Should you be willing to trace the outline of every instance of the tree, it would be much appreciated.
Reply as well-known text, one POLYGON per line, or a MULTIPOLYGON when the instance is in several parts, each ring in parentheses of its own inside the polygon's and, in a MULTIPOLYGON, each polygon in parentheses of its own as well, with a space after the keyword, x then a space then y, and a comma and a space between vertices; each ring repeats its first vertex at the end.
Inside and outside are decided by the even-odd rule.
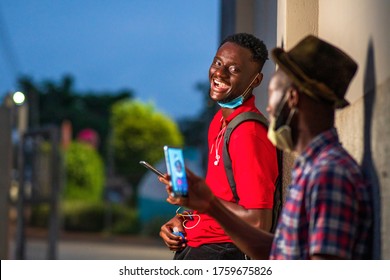
POLYGON ((59 81, 46 80, 39 83, 34 82, 30 77, 21 77, 18 82, 21 90, 26 94, 29 104, 29 127, 35 128, 51 124, 59 126, 65 120, 69 120, 72 124, 74 137, 80 131, 85 128, 92 128, 99 134, 100 140, 99 151, 104 157, 106 154, 106 137, 109 132, 109 117, 111 105, 119 100, 133 98, 133 92, 129 90, 120 90, 113 92, 79 92, 74 89, 74 80, 71 75, 66 75, 59 81))
POLYGON ((139 101, 127 100, 125 101, 120 101, 113 105, 111 117, 112 137, 112 143, 114 151, 114 155, 115 171, 119 174, 126 178, 133 188, 133 199, 132 203, 135 203, 138 192, 137 187, 140 180, 147 170, 139 164, 139 160, 144 160, 152 164, 156 163, 163 158, 163 145, 183 146, 183 138, 175 122, 165 115, 155 110, 154 106, 150 103, 146 104, 139 101))
POLYGON ((72 142, 70 146, 65 151, 66 186, 64 192, 64 198, 67 200, 77 200, 99 202, 103 200, 103 189, 105 181, 104 166, 101 157, 94 148, 87 144, 75 142, 72 142))

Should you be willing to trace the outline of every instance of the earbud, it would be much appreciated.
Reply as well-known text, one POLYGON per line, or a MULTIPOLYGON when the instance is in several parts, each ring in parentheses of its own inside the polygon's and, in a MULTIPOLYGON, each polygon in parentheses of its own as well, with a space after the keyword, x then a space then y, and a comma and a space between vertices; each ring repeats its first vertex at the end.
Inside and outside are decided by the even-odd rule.
POLYGON ((220 156, 218 154, 215 156, 216 160, 215 159, 214 164, 216 167, 219 163, 220 156))

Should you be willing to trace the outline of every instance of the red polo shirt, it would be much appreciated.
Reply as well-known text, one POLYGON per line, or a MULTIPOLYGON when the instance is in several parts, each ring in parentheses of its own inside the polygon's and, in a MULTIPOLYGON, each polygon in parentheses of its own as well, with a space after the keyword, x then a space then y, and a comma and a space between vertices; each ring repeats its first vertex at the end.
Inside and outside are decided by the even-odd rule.
MULTIPOLYGON (((229 153, 231 157, 234 176, 236 182, 237 192, 240 199, 239 204, 247 209, 272 209, 275 186, 274 186, 278 173, 276 151, 274 147, 267 137, 267 129, 262 125, 255 121, 247 121, 238 126, 233 132, 230 138, 229 147, 229 153)), ((208 136, 208 145, 209 149, 206 182, 216 196, 224 200, 234 202, 233 195, 227 179, 224 167, 222 154, 224 130, 222 128, 223 119, 221 110, 219 110, 214 117, 210 124, 208 136), (218 156, 220 156, 219 162, 215 166, 215 162, 218 156)), ((188 242, 188 246, 197 247, 203 244, 212 243, 232 242, 217 222, 212 218, 205 214, 200 214, 195 212, 200 217, 194 216, 194 221, 187 221, 185 225, 189 228, 194 227, 186 230, 188 242), (199 219, 199 223, 195 226, 199 219)), ((232 113, 226 121, 231 121, 234 117, 243 112, 259 112, 255 105, 255 98, 254 95, 232 113)))

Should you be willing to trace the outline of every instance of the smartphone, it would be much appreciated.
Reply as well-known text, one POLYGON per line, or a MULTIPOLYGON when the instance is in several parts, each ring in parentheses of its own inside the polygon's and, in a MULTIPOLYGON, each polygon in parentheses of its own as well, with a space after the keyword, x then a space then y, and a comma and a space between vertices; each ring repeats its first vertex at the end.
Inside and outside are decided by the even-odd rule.
POLYGON ((167 169, 167 171, 171 178, 172 190, 175 196, 182 197, 188 197, 188 183, 186 174, 184 161, 183 150, 180 148, 168 146, 164 146, 164 152, 167 169))
POLYGON ((154 172, 157 176, 162 177, 165 175, 160 171, 154 167, 150 164, 145 161, 140 161, 139 163, 150 170, 150 171, 154 172))

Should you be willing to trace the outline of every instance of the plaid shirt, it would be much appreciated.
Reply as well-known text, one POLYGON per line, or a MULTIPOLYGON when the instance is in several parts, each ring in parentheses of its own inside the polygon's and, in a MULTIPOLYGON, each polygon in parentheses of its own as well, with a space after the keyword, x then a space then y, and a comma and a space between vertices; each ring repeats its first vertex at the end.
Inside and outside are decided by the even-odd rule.
POLYGON ((369 252, 371 236, 372 219, 371 196, 368 184, 364 181, 362 173, 358 165, 355 161, 341 145, 336 129, 332 128, 316 137, 295 161, 292 176, 292 182, 289 188, 289 193, 275 235, 270 257, 272 259, 307 259, 316 254, 325 254, 347 259, 365 259, 369 257, 369 252))

